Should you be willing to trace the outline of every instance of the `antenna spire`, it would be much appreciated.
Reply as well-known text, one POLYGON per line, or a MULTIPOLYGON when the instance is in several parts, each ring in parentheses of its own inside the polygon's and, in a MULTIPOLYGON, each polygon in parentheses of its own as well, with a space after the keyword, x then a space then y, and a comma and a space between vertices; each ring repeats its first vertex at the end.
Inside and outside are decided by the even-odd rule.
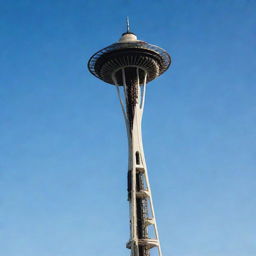
POLYGON ((129 17, 127 15, 126 19, 127 31, 128 34, 130 32, 130 28, 129 17))

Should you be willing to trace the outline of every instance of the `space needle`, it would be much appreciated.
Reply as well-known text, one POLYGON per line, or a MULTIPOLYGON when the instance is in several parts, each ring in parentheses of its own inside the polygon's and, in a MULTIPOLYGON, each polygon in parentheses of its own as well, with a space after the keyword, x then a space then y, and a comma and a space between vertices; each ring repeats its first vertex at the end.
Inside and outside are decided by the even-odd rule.
POLYGON ((158 256, 162 255, 154 208, 143 147, 141 126, 144 107, 147 83, 153 80, 165 72, 170 65, 171 59, 169 55, 166 51, 159 47, 137 39, 136 35, 130 31, 129 22, 127 19, 127 31, 123 33, 119 41, 110 45, 95 53, 90 59, 88 63, 88 69, 93 75, 107 83, 116 86, 117 92, 126 124, 127 132, 129 153, 128 160, 128 180, 127 184, 130 218, 130 238, 125 247, 131 250, 131 256, 152 256, 153 250, 156 251, 158 256))

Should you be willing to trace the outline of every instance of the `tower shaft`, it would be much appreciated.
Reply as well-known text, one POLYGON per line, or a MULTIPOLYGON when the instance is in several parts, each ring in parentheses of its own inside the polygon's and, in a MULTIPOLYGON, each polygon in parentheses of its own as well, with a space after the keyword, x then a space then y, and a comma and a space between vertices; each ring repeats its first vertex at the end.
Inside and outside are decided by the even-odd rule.
POLYGON ((147 76, 147 71, 136 66, 132 67, 122 67, 111 76, 116 86, 126 124, 128 140, 129 157, 128 164, 128 197, 130 213, 130 238, 126 246, 131 250, 131 256, 150 256, 150 252, 152 248, 156 248, 159 256, 162 256, 157 227, 154 210, 150 186, 148 176, 146 163, 143 148, 141 126, 145 99, 147 76), (119 89, 123 87, 123 91, 119 89))

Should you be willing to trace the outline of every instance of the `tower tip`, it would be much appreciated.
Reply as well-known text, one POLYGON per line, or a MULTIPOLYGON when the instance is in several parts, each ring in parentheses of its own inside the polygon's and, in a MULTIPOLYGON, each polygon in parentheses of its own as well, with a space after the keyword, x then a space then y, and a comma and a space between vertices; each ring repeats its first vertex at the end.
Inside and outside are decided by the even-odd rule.
POLYGON ((132 32, 130 30, 130 25, 129 18, 127 15, 126 20, 126 32, 123 33, 121 38, 120 38, 119 42, 124 42, 137 40, 137 36, 132 32))
POLYGON ((130 33, 130 28, 129 17, 127 15, 126 19, 127 31, 127 33, 130 33))

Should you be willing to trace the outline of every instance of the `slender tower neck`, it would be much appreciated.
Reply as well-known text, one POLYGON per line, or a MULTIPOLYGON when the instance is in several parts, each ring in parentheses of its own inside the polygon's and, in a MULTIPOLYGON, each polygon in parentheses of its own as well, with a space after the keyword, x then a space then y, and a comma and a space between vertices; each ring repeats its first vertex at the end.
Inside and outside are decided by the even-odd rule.
POLYGON ((144 153, 142 139, 141 126, 144 107, 147 78, 147 72, 139 67, 127 66, 119 70, 112 76, 115 83, 125 119, 127 130, 129 155, 128 166, 128 197, 130 212, 130 238, 127 244, 127 248, 131 249, 131 256, 150 256, 150 249, 156 247, 159 255, 160 256, 162 255, 160 245, 154 211, 153 204, 144 153))

